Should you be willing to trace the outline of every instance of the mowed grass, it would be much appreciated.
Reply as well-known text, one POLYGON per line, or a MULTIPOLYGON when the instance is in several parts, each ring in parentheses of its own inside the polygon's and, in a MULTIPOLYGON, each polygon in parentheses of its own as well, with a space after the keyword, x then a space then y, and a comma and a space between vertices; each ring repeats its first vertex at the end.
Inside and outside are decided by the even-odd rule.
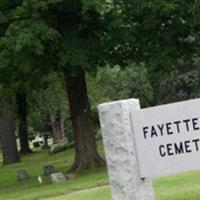
MULTIPOLYGON (((37 176, 42 175, 42 167, 46 164, 52 164, 60 171, 66 173, 70 168, 73 162, 74 157, 74 153, 73 149, 71 149, 51 156, 50 157, 46 151, 35 151, 32 155, 23 157, 21 163, 7 166, 0 166, 0 200, 111 200, 111 196, 109 187, 100 187, 107 184, 108 184, 108 178, 106 168, 101 168, 94 170, 85 171, 77 174, 77 177, 73 180, 53 185, 48 177, 44 177, 44 182, 40 185, 37 180, 37 176), (21 170, 25 168, 32 178, 30 180, 23 182, 17 181, 16 176, 17 171, 21 170), (89 188, 97 188, 98 189, 91 189, 89 188)), ((200 171, 196 171, 163 178, 156 179, 153 181, 156 200, 200 200, 200 171)), ((103 148, 101 142, 98 142, 98 148, 100 153, 103 154, 103 148)))
POLYGON ((77 194, 73 194, 60 196, 55 198, 43 199, 46 200, 111 200, 111 193, 109 189, 100 189, 93 191, 81 192, 77 194))
MULTIPOLYGON (((200 200, 200 171, 195 171, 197 172, 192 172, 180 174, 179 175, 162 178, 156 179, 153 181, 154 185, 154 191, 156 198, 156 200, 200 200)), ((61 196, 54 198, 48 199, 51 200, 111 200, 111 196, 109 188, 105 188, 94 191, 88 191, 84 193, 77 193, 67 196, 61 196)))
MULTIPOLYGON (((31 200, 42 199, 56 196, 64 194, 68 194, 73 192, 89 188, 97 187, 103 185, 108 184, 108 178, 107 173, 105 168, 100 168, 95 170, 85 171, 77 174, 75 179, 61 183, 57 184, 52 184, 49 177, 43 177, 44 182, 42 184, 38 183, 37 178, 38 176, 43 174, 42 167, 47 164, 51 164, 55 166, 60 172, 66 173, 70 168, 73 162, 74 156, 74 151, 75 150, 71 149, 51 156, 49 156, 47 151, 35 151, 32 155, 26 156, 22 158, 22 162, 17 164, 5 166, 0 165, 0 200, 31 200), (21 182, 17 181, 16 175, 18 171, 24 169, 27 171, 31 177, 31 180, 21 182)), ((103 153, 103 148, 99 141, 98 143, 98 149, 101 154, 103 153)))
POLYGON ((156 199, 159 200, 200 200, 200 171, 193 171, 195 172, 183 173, 179 174, 179 175, 162 178, 156 179, 154 182, 154 190, 156 195, 156 199))

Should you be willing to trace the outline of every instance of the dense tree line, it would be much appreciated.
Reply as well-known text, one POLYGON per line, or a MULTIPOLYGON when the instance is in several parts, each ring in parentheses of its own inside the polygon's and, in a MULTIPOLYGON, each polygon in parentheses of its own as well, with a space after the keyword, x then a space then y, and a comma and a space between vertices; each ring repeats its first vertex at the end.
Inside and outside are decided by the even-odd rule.
POLYGON ((140 98, 143 106, 157 105, 163 102, 194 97, 199 87, 194 80, 198 80, 195 74, 198 70, 199 60, 199 4, 196 0, 184 1, 165 1, 157 0, 145 1, 137 0, 133 1, 125 0, 108 1, 104 0, 71 0, 67 1, 59 0, 0 0, 0 93, 2 110, 0 125, 0 132, 2 143, 2 148, 5 164, 20 161, 15 141, 15 124, 14 116, 17 116, 21 153, 31 153, 28 143, 28 114, 30 109, 35 111, 30 115, 33 124, 37 124, 34 116, 44 121, 50 128, 55 142, 61 139, 63 135, 64 122, 67 118, 72 123, 75 145, 75 158, 73 169, 78 170, 92 168, 104 165, 104 161, 97 153, 94 130, 93 115, 91 111, 95 111, 95 106, 103 100, 113 100, 134 97, 140 98), (180 90, 184 91, 180 98, 175 98, 175 93, 180 90), (57 83, 52 89, 51 82, 57 83), (57 89, 60 95, 55 94, 57 89), (92 109, 89 102, 89 99, 92 103, 92 109))

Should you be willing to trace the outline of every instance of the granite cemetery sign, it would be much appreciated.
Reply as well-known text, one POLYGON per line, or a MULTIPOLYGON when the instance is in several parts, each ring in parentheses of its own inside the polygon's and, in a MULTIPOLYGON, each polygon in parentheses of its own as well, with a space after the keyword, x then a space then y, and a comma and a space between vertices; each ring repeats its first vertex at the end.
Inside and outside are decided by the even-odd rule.
POLYGON ((156 176, 162 176, 178 172, 200 169, 200 99, 198 99, 149 108, 144 109, 140 109, 139 102, 137 99, 132 99, 128 100, 125 100, 102 104, 98 107, 106 156, 107 163, 113 200, 153 200, 154 196, 152 186, 151 177, 156 176))
POLYGON ((136 111, 132 111, 132 120, 136 143, 136 147, 138 156, 141 177, 145 177, 162 176, 167 175, 178 172, 200 169, 200 99, 193 100, 187 101, 149 108, 136 111))

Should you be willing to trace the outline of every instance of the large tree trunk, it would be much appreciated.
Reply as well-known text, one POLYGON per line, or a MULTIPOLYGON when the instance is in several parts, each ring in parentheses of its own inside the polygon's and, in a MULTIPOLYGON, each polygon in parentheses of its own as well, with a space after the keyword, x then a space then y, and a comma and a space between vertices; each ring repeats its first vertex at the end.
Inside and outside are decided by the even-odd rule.
POLYGON ((99 156, 97 152, 96 145, 95 136, 93 132, 93 128, 91 116, 91 112, 87 93, 87 89, 84 71, 80 69, 78 72, 74 73, 66 71, 64 72, 66 85, 70 108, 73 128, 74 130, 75 152, 75 160, 73 166, 73 170, 78 171, 84 169, 90 169, 105 165, 105 161, 99 156))
POLYGON ((65 122, 64 115, 62 111, 59 111, 59 115, 60 119, 59 117, 59 122, 60 126, 59 124, 61 134, 63 139, 64 135, 64 128, 65 122))
POLYGON ((1 109, 0 128, 0 132, 2 144, 3 162, 4 165, 9 164, 16 163, 20 161, 19 153, 18 153, 16 141, 15 131, 15 127, 13 117, 13 112, 10 99, 4 97, 2 100, 2 105, 1 103, 2 111, 1 109))
POLYGON ((32 152, 29 146, 28 135, 27 115, 27 101, 26 94, 23 92, 18 91, 16 95, 17 102, 17 106, 18 110, 17 111, 19 122, 19 130, 20 148, 20 153, 25 154, 31 153, 32 152))

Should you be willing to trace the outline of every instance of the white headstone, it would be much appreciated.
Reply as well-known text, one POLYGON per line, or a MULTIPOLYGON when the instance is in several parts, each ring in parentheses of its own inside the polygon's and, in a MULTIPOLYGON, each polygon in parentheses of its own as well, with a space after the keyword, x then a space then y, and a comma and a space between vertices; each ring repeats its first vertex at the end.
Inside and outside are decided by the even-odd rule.
POLYGON ((53 173, 49 176, 51 176, 51 179, 53 183, 57 183, 61 182, 66 181, 66 179, 63 173, 59 172, 55 173, 53 173))
POLYGON ((131 129, 130 111, 131 109, 140 110, 139 101, 135 99, 131 99, 129 100, 125 100, 102 104, 98 108, 100 119, 102 132, 107 164, 111 187, 113 200, 153 200, 154 196, 152 187, 152 183, 150 179, 142 179, 140 178, 138 161, 136 153, 135 140, 132 127, 131 129))
POLYGON ((44 183, 43 182, 42 176, 38 176, 37 179, 40 184, 44 183))
POLYGON ((26 170, 21 170, 17 172, 17 179, 20 181, 24 181, 30 179, 30 177, 26 170))

